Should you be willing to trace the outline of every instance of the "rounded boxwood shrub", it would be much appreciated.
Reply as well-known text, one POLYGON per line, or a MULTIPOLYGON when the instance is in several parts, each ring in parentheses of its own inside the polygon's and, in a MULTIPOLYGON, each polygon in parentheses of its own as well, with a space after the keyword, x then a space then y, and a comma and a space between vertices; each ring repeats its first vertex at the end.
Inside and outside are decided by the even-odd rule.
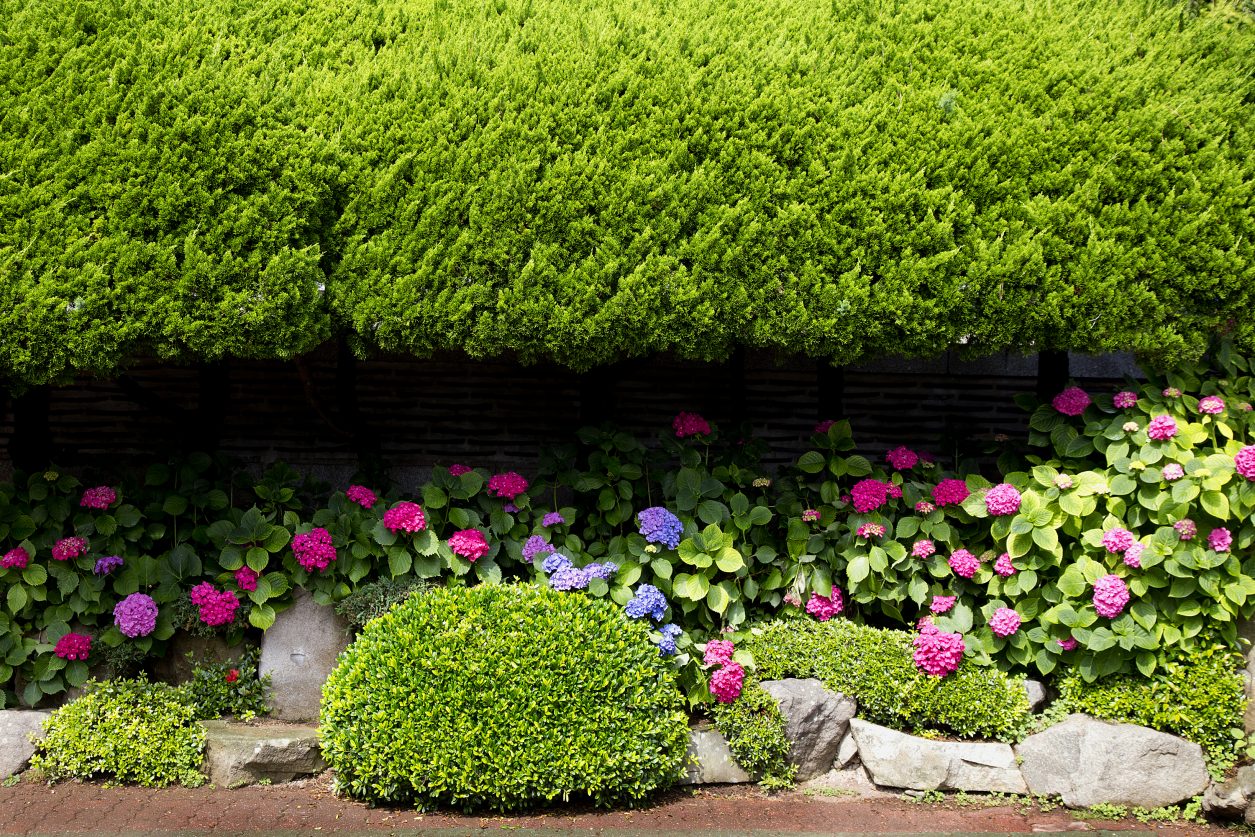
POLYGON ((340 789, 366 801, 506 810, 558 799, 587 798, 598 804, 633 802, 678 779, 687 742, 687 726, 673 666, 659 654, 645 625, 629 620, 611 601, 559 593, 533 585, 491 585, 436 590, 411 598, 368 625, 345 653, 323 690, 321 733, 325 758, 336 771, 340 789))

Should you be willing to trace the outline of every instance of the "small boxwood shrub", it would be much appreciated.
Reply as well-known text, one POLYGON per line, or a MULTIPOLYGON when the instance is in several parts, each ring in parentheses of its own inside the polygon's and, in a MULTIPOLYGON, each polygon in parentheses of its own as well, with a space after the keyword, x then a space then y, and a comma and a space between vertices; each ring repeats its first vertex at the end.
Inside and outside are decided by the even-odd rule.
POLYGON ((1213 772, 1222 772, 1237 761, 1237 746, 1242 740, 1243 718, 1246 706, 1240 654, 1220 644, 1203 642, 1191 652, 1184 652, 1148 678, 1139 676, 1118 676, 1087 683, 1077 669, 1068 672, 1057 681, 1061 701, 1071 712, 1081 712, 1106 720, 1138 724, 1178 735, 1202 745, 1213 772))
POLYGON ((559 799, 586 798, 600 805, 637 801, 679 778, 687 741, 687 724, 673 666, 659 654, 645 625, 625 618, 621 608, 606 600, 562 594, 536 585, 490 585, 435 590, 409 599, 368 625, 346 652, 324 688, 321 716, 323 751, 343 792, 366 801, 510 810, 559 799))
POLYGON ((430 590, 433 586, 430 582, 410 577, 398 579, 382 578, 364 585, 336 604, 336 613, 346 619, 354 630, 359 630, 369 621, 382 615, 414 593, 430 590))
POLYGON ((210 719, 230 716, 242 721, 250 721, 269 712, 270 675, 258 676, 259 648, 248 649, 240 659, 221 662, 208 662, 195 666, 191 679, 179 687, 184 700, 191 705, 196 719, 210 719))
POLYGON ((151 683, 142 677, 134 680, 88 681, 84 695, 54 712, 46 725, 46 735, 38 744, 30 765, 52 781, 71 779, 107 779, 153 787, 180 784, 197 787, 205 780, 199 769, 204 745, 204 729, 194 720, 194 710, 180 689, 160 683, 151 683))

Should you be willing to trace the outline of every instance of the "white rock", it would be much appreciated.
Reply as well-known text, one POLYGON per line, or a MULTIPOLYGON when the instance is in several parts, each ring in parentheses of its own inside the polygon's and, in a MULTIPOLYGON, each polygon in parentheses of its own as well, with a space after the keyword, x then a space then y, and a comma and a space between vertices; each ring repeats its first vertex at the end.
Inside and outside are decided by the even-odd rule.
POLYGON ((856 718, 850 722, 851 733, 855 740, 860 760, 874 782, 879 785, 918 790, 957 790, 1014 793, 1025 793, 1027 788, 1018 768, 1013 750, 1009 745, 995 742, 961 742, 928 740, 879 726, 856 718))
POLYGON ((43 736, 43 724, 52 713, 33 710, 0 710, 0 781, 18 773, 26 767, 35 749, 32 740, 32 736, 37 739, 43 736))
POLYGON ((743 770, 736 761, 725 738, 718 731, 694 729, 690 731, 690 740, 685 759, 687 770, 686 776, 679 780, 679 784, 745 783, 752 781, 752 777, 743 770))

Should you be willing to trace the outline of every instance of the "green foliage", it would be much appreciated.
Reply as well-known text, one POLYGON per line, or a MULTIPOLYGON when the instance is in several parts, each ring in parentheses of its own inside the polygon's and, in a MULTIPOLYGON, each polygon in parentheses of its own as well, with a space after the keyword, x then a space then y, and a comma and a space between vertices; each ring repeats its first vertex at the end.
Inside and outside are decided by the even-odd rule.
POLYGON ((337 773, 339 787, 356 798, 376 802, 507 810, 535 806, 557 799, 587 798, 600 805, 639 801, 680 777, 688 730, 673 667, 657 652, 644 625, 628 620, 617 606, 590 597, 564 594, 530 585, 487 585, 444 589, 412 597, 368 625, 346 652, 324 688, 320 723, 324 755, 337 773))
POLYGON ((1176 734, 1202 745, 1211 769, 1218 775, 1234 764, 1238 757, 1237 747, 1242 744, 1243 719, 1246 704, 1240 654, 1219 644, 1209 643, 1179 655, 1148 678, 1128 675, 1111 677, 1089 683, 1077 672, 1068 672, 1057 681, 1061 702, 1071 711, 1084 713, 1107 720, 1137 724, 1176 734))
POLYGON ((177 688, 140 679, 86 683, 84 695, 54 712, 46 724, 46 735, 38 744, 30 765, 52 781, 72 779, 103 779, 152 787, 180 784, 195 787, 205 780, 199 771, 204 743, 204 731, 195 721, 193 709, 177 688))
POLYGON ((667 4, 533 0, 337 3, 328 0, 156 3, 132 0, 86 6, 73 0, 0 1, 0 172, 0 369, 14 381, 49 381, 77 369, 109 371, 142 351, 170 358, 291 357, 345 331, 358 349, 547 358, 578 367, 666 349, 694 359, 724 357, 734 344, 786 349, 844 362, 884 352, 926 354, 960 342, 984 354, 1007 348, 1133 349, 1168 357, 1194 353, 1231 320, 1242 345, 1255 346, 1251 132, 1252 26, 1224 3, 1190 14, 1172 3, 907 2, 890 7, 786 1, 750 6, 703 0, 667 4))
POLYGON ((336 612, 347 620, 353 628, 359 629, 372 619, 379 617, 415 593, 422 594, 432 589, 433 585, 429 582, 411 578, 404 578, 400 580, 383 578, 363 585, 347 597, 336 604, 336 612))
POLYGON ((250 721, 269 712, 268 697, 270 686, 270 675, 258 676, 259 649, 250 648, 239 660, 196 665, 190 680, 180 685, 184 700, 191 705, 196 719, 211 719, 230 716, 242 721, 250 721))
POLYGON ((726 738, 738 764, 765 785, 785 786, 792 783, 797 768, 786 761, 791 744, 785 733, 786 723, 774 699, 753 680, 747 680, 740 697, 732 703, 714 703, 711 709, 717 728, 726 738))

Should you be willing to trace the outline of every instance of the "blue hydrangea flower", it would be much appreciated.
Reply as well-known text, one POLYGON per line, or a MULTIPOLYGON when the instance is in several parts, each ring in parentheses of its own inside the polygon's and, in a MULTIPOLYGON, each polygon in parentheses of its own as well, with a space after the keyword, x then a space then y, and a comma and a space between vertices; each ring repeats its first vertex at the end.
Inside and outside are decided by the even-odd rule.
POLYGON ((607 561, 599 564, 597 563, 591 564, 584 568, 591 580, 593 578, 605 580, 612 578, 619 568, 616 563, 607 561))
POLYGON ((571 560, 560 553, 554 552, 546 558, 542 564, 542 571, 551 575, 559 570, 573 567, 571 560))
POLYGON ((536 555, 548 552, 552 552, 553 548, 539 535, 532 535, 525 543, 522 550, 523 558, 528 561, 533 561, 536 555))
POLYGON ((625 612, 631 618, 642 618, 648 615, 654 622, 661 622, 666 616, 667 602, 660 590, 652 585, 646 584, 640 584, 633 598, 625 606, 625 612))
POLYGON ((586 588, 590 581, 590 575, 584 570, 570 566, 569 561, 567 566, 561 567, 551 574, 549 578, 550 585, 554 590, 563 591, 568 591, 586 588))
POLYGON ((671 549, 677 549, 683 532, 683 525, 679 518, 663 507, 652 507, 642 510, 637 516, 639 533, 650 543, 662 544, 671 549))
POLYGON ((677 625, 669 623, 660 627, 659 630, 662 635, 657 644, 658 649, 662 655, 667 656, 674 655, 677 649, 676 644, 678 638, 683 632, 681 628, 677 625))

